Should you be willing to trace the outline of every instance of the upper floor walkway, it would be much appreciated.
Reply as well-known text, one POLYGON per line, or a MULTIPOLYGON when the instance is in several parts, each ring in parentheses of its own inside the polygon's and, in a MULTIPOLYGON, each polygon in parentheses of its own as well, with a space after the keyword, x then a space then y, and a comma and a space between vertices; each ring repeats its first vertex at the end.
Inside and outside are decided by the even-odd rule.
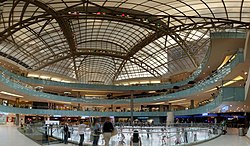
MULTIPOLYGON (((39 109, 21 108, 6 106, 0 105, 0 111, 9 113, 24 114, 53 115, 74 116, 112 116, 123 117, 127 117, 131 116, 131 112, 130 111, 124 112, 114 112, 94 111, 84 111, 64 110, 51 110, 39 109)), ((221 90, 219 94, 212 102, 200 107, 192 109, 186 110, 173 111, 175 115, 188 115, 201 114, 207 112, 209 112, 218 107, 225 102, 235 102, 240 103, 238 102, 243 102, 245 97, 244 88, 240 88, 232 87, 233 88, 227 87, 223 87, 225 88, 221 88, 221 90)), ((169 111, 155 112, 145 112, 139 111, 137 112, 133 112, 134 117, 135 116, 166 116, 169 111)))
MULTIPOLYGON (((1 70, 3 71, 0 75, 0 80, 3 85, 8 87, 9 88, 13 89, 22 94, 45 99, 58 101, 69 102, 75 102, 93 104, 126 104, 130 103, 130 99, 109 99, 111 100, 105 99, 93 99, 75 98, 63 96, 55 95, 37 91, 26 84, 25 83, 22 79, 26 78, 24 79, 30 80, 35 82, 40 81, 44 82, 44 84, 55 83, 61 86, 65 84, 68 84, 64 86, 77 86, 77 84, 72 84, 64 83, 49 81, 33 79, 28 78, 16 75, 6 70, 1 70)), ((200 82, 189 88, 181 91, 169 94, 164 94, 156 96, 140 98, 135 98, 134 101, 135 103, 158 102, 189 96, 193 95, 212 87, 213 86, 217 83, 221 82, 221 80, 233 70, 239 63, 243 62, 243 53, 239 52, 230 62, 223 67, 218 70, 204 80, 200 81, 200 82)), ((136 86, 135 85, 134 90, 140 90, 140 86, 136 86)), ((101 88, 95 88, 96 90, 100 89, 104 90, 108 88, 104 88, 100 87, 101 88)), ((127 90, 128 88, 124 86, 123 87, 127 90)), ((147 86, 147 88, 152 88, 149 86, 147 86)), ((111 86, 114 87, 116 86, 111 86)), ((121 87, 123 86, 118 86, 121 87)))

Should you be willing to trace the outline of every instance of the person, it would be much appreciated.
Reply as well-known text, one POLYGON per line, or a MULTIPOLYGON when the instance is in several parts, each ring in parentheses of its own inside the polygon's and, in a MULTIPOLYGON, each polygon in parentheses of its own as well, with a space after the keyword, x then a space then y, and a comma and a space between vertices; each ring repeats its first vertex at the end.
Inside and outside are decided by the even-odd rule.
POLYGON ((210 138, 212 133, 211 129, 209 129, 208 132, 208 137, 210 138))
POLYGON ((125 136, 121 131, 121 138, 119 142, 119 145, 125 145, 126 144, 124 140, 125 140, 125 136))
POLYGON ((101 133, 101 127, 99 123, 99 120, 98 119, 94 119, 93 128, 93 139, 94 137, 93 142, 93 146, 98 146, 99 137, 101 133))
POLYGON ((149 139, 149 137, 150 129, 148 128, 146 129, 147 135, 147 139, 149 139))
POLYGON ((225 118, 221 123, 223 135, 225 135, 227 132, 227 124, 225 118))
POLYGON ((139 132, 136 130, 135 129, 131 138, 130 145, 131 146, 141 146, 141 138, 139 136, 139 132))
POLYGON ((80 137, 79 146, 83 146, 84 137, 84 133, 87 126, 84 124, 83 125, 83 121, 80 121, 80 123, 78 127, 78 133, 80 137))
POLYGON ((66 123, 63 128, 64 132, 64 144, 67 144, 68 143, 69 131, 68 124, 66 123))
POLYGON ((111 122, 111 118, 109 117, 107 117, 103 125, 103 134, 105 142, 105 146, 108 146, 109 145, 109 141, 112 135, 113 129, 114 131, 114 127, 112 123, 111 122))
POLYGON ((184 143, 188 143, 188 134, 187 130, 184 130, 184 143))
POLYGON ((194 133, 194 142, 198 141, 197 140, 197 133, 194 133))
POLYGON ((176 137, 175 142, 175 144, 181 144, 181 135, 179 129, 177 129, 176 137))
POLYGON ((167 144, 166 140, 167 136, 165 135, 163 135, 161 141, 162 141, 162 145, 166 145, 167 144))

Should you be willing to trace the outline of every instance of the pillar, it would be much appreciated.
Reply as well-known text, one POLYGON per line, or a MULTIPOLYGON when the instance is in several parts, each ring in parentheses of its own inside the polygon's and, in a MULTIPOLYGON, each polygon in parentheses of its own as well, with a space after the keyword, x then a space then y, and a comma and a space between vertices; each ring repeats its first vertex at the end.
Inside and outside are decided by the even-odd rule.
POLYGON ((166 121, 167 125, 167 126, 174 123, 174 113, 172 112, 167 112, 167 123, 166 121))
POLYGON ((114 107, 112 103, 111 105, 111 111, 113 112, 114 111, 114 107))
POLYGON ((190 109, 193 109, 194 107, 194 100, 190 100, 190 109))
POLYGON ((131 124, 133 127, 134 115, 133 116, 134 109, 134 102, 133 91, 131 91, 130 105, 131 119, 131 124))
POLYGON ((65 115, 64 119, 64 123, 67 123, 68 121, 68 119, 65 115))
POLYGON ((39 121, 39 117, 40 116, 36 115, 36 120, 35 120, 37 124, 39 121))
POLYGON ((15 122, 16 126, 19 126, 19 114, 16 114, 16 117, 15 122))
POLYGON ((80 103, 78 103, 77 110, 80 111, 81 109, 80 103))
POLYGON ((162 105, 159 106, 159 111, 162 112, 164 111, 164 106, 162 105))
POLYGON ((172 111, 172 104, 170 102, 169 105, 168 110, 171 111, 172 111))
POLYGON ((16 107, 19 107, 20 99, 21 98, 16 98, 16 107))
POLYGON ((81 98, 81 93, 80 90, 77 94, 78 98, 81 98))
POLYGON ((79 115, 77 120, 79 124, 81 120, 81 117, 79 115))

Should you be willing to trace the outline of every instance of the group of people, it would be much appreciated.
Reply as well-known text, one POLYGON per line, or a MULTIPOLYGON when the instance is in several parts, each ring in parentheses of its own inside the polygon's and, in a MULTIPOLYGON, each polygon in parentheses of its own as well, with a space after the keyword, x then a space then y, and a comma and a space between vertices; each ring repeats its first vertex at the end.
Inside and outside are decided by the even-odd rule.
POLYGON ((109 145, 109 141, 112 136, 112 133, 115 129, 112 123, 110 118, 108 117, 107 117, 102 127, 102 129, 101 131, 101 126, 98 119, 95 119, 92 126, 93 132, 93 146, 97 146, 98 144, 99 138, 101 133, 102 133, 104 138, 105 144, 105 146, 108 146, 109 145))
MULTIPOLYGON (((94 119, 94 121, 92 125, 91 125, 93 140, 93 146, 97 146, 99 140, 100 134, 104 134, 103 135, 105 142, 105 146, 107 146, 109 145, 109 141, 112 135, 112 131, 113 133, 115 129, 111 121, 111 118, 108 117, 107 116, 101 130, 101 125, 99 121, 99 119, 94 119)), ((80 137, 79 146, 83 146, 84 136, 85 131, 88 126, 86 125, 81 121, 78 127, 78 133, 80 137)), ((70 136, 70 134, 69 129, 67 124, 65 124, 63 129, 64 131, 64 143, 66 144, 68 143, 68 139, 70 136)))

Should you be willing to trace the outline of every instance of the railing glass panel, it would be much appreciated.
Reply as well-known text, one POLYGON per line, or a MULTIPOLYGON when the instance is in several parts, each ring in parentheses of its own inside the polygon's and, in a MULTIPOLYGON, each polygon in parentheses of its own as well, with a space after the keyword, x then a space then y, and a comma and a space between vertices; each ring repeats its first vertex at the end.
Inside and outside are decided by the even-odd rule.
MULTIPOLYGON (((164 126, 149 126, 151 127, 145 126, 116 126, 117 133, 112 136, 109 142, 109 146, 119 146, 117 145, 129 146, 133 143, 131 140, 134 133, 138 132, 139 138, 140 143, 144 146, 167 145, 171 146, 178 145, 188 145, 197 143, 202 141, 206 141, 218 137, 222 133, 221 129, 218 125, 201 123, 187 123, 183 124, 164 126)), ((63 129, 63 125, 45 125, 40 127, 40 131, 43 131, 44 135, 50 138, 56 138, 59 140, 64 141, 66 137, 64 137, 65 133, 63 129)), ((78 127, 76 126, 69 126, 69 130, 70 136, 66 141, 73 143, 78 144, 80 139, 77 131, 78 127)), ((86 128, 84 134, 84 145, 92 145, 93 138, 92 133, 92 128, 86 128)), ((102 132, 99 137, 98 145, 104 145, 105 143, 102 132)), ((39 127, 36 128, 39 129, 39 127)))
MULTIPOLYGON (((201 82, 196 84, 197 85, 193 87, 185 90, 170 94, 157 96, 142 98, 138 98, 134 99, 134 102, 155 102, 168 100, 172 99, 189 96, 197 93, 204 90, 209 87, 213 85, 215 83, 223 79, 226 75, 230 73, 233 68, 239 63, 243 61, 243 57, 242 53, 238 53, 233 60, 219 70, 217 71, 209 78, 201 82)), ((128 99, 104 100, 106 99, 99 100, 95 99, 90 99, 74 98, 62 96, 54 95, 36 91, 32 89, 30 89, 20 84, 20 81, 14 82, 13 83, 13 78, 8 76, 5 72, 2 72, 2 74, 0 74, 0 81, 9 87, 23 93, 27 95, 53 100, 69 102, 82 102, 86 103, 103 104, 125 104, 130 102, 130 100, 128 99)))
MULTIPOLYGON (((8 113, 25 114, 35 114, 44 115, 42 114, 50 115, 54 115, 75 116, 105 116, 111 116, 128 117, 132 115, 129 111, 125 112, 114 112, 94 111, 83 111, 63 110, 55 110, 37 109, 33 109, 21 108, 6 106, 0 105, 0 111, 8 113)), ((199 107, 194 109, 175 111, 173 111, 175 115, 188 115, 201 114, 207 112, 209 112, 217 107, 223 103, 221 102, 228 101, 235 101, 239 102, 240 101, 244 101, 244 88, 231 88, 223 87, 219 93, 215 100, 210 103, 199 107)), ((168 111, 164 111, 162 112, 133 112, 134 116, 167 116, 168 111)))
POLYGON ((218 38, 216 39, 221 38, 244 38, 242 39, 246 38, 246 33, 244 32, 213 32, 215 33, 211 33, 211 35, 210 35, 212 39, 218 38))

